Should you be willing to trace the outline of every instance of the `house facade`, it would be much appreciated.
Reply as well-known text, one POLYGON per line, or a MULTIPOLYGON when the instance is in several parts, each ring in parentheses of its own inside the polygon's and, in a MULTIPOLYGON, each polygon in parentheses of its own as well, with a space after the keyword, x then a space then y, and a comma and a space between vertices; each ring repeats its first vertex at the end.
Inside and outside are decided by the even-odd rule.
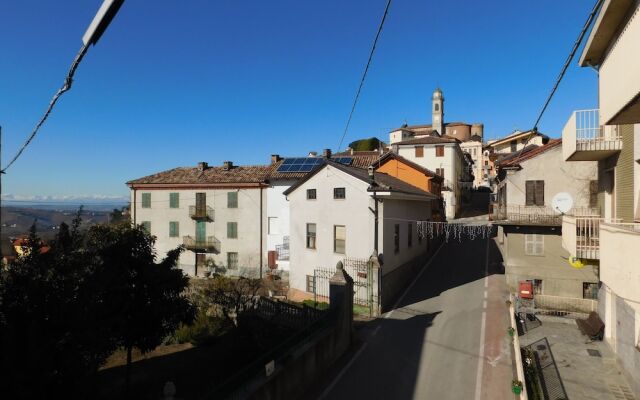
POLYGON ((598 284, 598 263, 590 263, 579 268, 572 267, 569 252, 563 248, 563 228, 561 211, 553 209, 552 200, 558 193, 568 194, 574 205, 567 211, 567 215, 593 215, 595 206, 592 180, 596 172, 596 166, 594 162, 566 163, 562 155, 562 140, 552 140, 547 144, 521 156, 498 164, 497 202, 493 204, 493 212, 491 217, 498 226, 498 241, 503 254, 507 284, 512 292, 517 292, 519 283, 530 280, 533 284, 537 307, 570 311, 589 312, 595 310, 598 284))
POLYGON ((234 166, 232 162, 226 161, 223 166, 213 167, 204 162, 199 163, 197 167, 176 168, 127 182, 131 190, 131 217, 134 224, 141 225, 156 237, 156 250, 161 258, 168 251, 181 245, 187 250, 179 257, 179 265, 189 276, 203 276, 210 265, 225 269, 229 275, 258 276, 266 271, 267 261, 265 257, 267 222, 267 180, 271 166, 234 166))
POLYGON ((589 160, 597 163, 597 199, 599 214, 597 218, 585 220, 567 217, 563 219, 564 246, 580 263, 599 263, 598 313, 605 324, 605 338, 615 352, 636 393, 640 393, 640 271, 638 257, 640 246, 640 51, 640 4, 636 1, 607 0, 602 5, 580 58, 580 65, 592 67, 598 70, 598 109, 574 111, 563 129, 563 140, 568 146, 564 149, 564 157, 569 164, 589 160))
POLYGON ((332 267, 347 258, 368 259, 374 254, 378 254, 381 261, 381 284, 383 293, 390 294, 400 290, 401 282, 392 276, 410 265, 424 262, 429 247, 427 240, 419 237, 417 221, 431 220, 431 203, 436 196, 386 174, 364 170, 332 162, 328 162, 284 192, 290 204, 291 220, 291 261, 290 288, 299 295, 311 296, 314 290, 314 269, 332 267))

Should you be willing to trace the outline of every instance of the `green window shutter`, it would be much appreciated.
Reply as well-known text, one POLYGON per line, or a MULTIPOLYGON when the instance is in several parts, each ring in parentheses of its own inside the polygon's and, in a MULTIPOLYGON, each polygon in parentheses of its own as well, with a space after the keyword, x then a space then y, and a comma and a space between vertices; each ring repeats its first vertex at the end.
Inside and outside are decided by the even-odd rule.
POLYGON ((151 233, 151 222, 149 221, 144 221, 140 224, 147 233, 151 233))
POLYGON ((237 208, 238 206, 238 192, 229 192, 227 193, 228 201, 228 208, 237 208))
POLYGON ((238 237, 237 226, 237 222, 228 222, 227 225, 227 238, 236 238, 238 237))
POLYGON ((142 193, 141 196, 141 204, 142 208, 150 208, 151 206, 151 193, 142 193))
POLYGON ((179 193, 170 193, 170 208, 179 208, 179 193))
POLYGON ((171 221, 170 223, 169 221, 169 236, 172 237, 178 237, 179 235, 179 222, 175 221, 171 221))
POLYGON ((198 242, 202 242, 206 241, 206 222, 204 221, 197 221, 196 224, 196 241, 198 242))

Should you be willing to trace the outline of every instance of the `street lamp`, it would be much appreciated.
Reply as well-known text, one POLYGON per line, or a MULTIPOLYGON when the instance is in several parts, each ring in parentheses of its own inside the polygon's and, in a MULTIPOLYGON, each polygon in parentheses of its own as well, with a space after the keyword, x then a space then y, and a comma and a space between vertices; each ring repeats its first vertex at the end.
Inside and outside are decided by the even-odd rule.
POLYGON ((104 0, 100 8, 82 38, 84 46, 95 45, 103 34, 109 24, 115 16, 124 1, 125 0, 104 0))
POLYGON ((2 176, 6 171, 20 156, 36 135, 39 129, 48 117, 59 97, 71 88, 72 83, 75 72, 88 49, 89 45, 95 45, 117 13, 124 1, 125 0, 103 0, 102 4, 82 38, 83 44, 79 51, 75 57, 66 77, 63 85, 56 93, 50 102, 46 111, 27 139, 18 151, 6 166, 2 167, 0 163, 0 207, 1 209, 2 176))

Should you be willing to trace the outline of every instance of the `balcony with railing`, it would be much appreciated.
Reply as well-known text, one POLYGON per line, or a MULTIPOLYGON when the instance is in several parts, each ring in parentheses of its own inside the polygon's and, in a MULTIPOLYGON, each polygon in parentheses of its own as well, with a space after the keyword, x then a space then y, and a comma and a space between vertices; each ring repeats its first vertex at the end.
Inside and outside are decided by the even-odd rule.
POLYGON ((561 215, 556 212, 549 207, 541 206, 529 206, 491 203, 489 211, 489 219, 497 224, 504 225, 529 225, 552 226, 561 226, 561 215))
POLYGON ((289 236, 284 236, 283 239, 283 243, 280 245, 276 245, 275 248, 277 255, 277 259, 283 261, 289 261, 289 252, 290 254, 289 245, 289 236))
POLYGON ((221 244, 219 240, 213 236, 208 236, 205 238, 195 238, 191 236, 183 236, 183 246, 187 249, 195 252, 210 253, 220 253, 221 249, 221 244))
POLYGON ((214 216, 215 216, 213 208, 209 206, 203 207, 193 206, 189 206, 189 215, 192 219, 197 220, 203 220, 214 221, 214 216))
POLYGON ((578 258, 595 260, 600 259, 601 235, 601 227, 605 224, 612 224, 619 225, 620 219, 607 219, 603 218, 598 215, 590 216, 564 216, 562 220, 562 225, 563 247, 573 256, 578 258))
POLYGON ((562 134, 563 141, 562 145, 563 149, 563 156, 566 161, 595 161, 602 160, 618 152, 622 149, 622 142, 618 126, 600 125, 598 108, 591 110, 580 110, 574 111, 569 119, 564 126, 562 134))

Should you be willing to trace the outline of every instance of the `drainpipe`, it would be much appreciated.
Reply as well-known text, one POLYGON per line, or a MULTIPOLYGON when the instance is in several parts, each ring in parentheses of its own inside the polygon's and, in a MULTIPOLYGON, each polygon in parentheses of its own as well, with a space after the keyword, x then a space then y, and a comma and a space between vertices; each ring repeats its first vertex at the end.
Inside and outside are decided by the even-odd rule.
POLYGON ((260 243, 260 252, 259 250, 260 256, 260 279, 262 279, 263 275, 263 187, 261 184, 260 189, 260 243))
POLYGON ((133 190, 134 194, 133 203, 133 223, 134 227, 136 225, 137 211, 137 190, 135 187, 133 190))
POLYGON ((378 225, 379 221, 379 210, 378 199, 376 196, 376 190, 377 184, 374 178, 374 169, 371 165, 368 169, 368 173, 370 180, 370 188, 374 188, 373 189, 374 209, 370 211, 372 211, 374 215, 374 246, 375 254, 378 255, 378 243, 379 229, 378 225))

